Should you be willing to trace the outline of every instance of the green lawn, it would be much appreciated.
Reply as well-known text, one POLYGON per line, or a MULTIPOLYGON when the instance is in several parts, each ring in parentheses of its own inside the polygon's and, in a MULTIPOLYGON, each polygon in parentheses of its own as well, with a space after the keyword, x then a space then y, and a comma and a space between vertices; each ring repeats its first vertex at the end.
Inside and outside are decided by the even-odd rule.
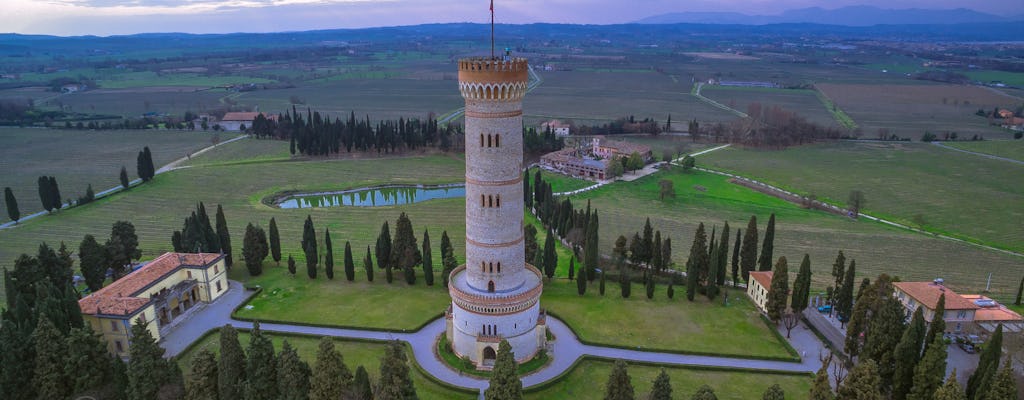
POLYGON ((283 161, 292 159, 289 150, 289 141, 261 139, 250 138, 236 142, 224 146, 220 146, 188 161, 183 165, 203 166, 272 161, 283 161))
MULTIPOLYGON (((335 339, 335 348, 341 353, 348 368, 353 373, 360 364, 365 367, 373 383, 379 378, 380 361, 385 352, 386 344, 378 342, 354 341, 339 339, 335 339)), ((410 365, 411 375, 419 398, 424 400, 433 399, 474 399, 473 395, 449 389, 434 382, 425 376, 416 368, 410 365)), ((271 332, 267 333, 271 338, 274 344, 275 351, 280 351, 284 340, 288 341, 297 351, 301 359, 309 363, 311 368, 315 366, 316 354, 319 342, 318 338, 307 336, 298 336, 277 334, 271 332)), ((181 368, 187 376, 190 370, 191 359, 202 349, 207 349, 219 355, 219 333, 214 333, 204 337, 186 352, 179 356, 181 368)), ((250 335, 246 332, 239 332, 239 340, 243 348, 247 348, 250 335)), ((410 362, 414 362, 411 352, 406 352, 410 362)))
POLYGON ((1024 217, 1024 186, 1020 185, 1024 166, 947 150, 926 144, 839 143, 797 147, 781 151, 763 151, 732 148, 705 155, 699 162, 715 167, 732 171, 803 193, 812 193, 838 204, 845 204, 850 190, 862 190, 867 200, 865 212, 917 226, 915 215, 920 215, 926 221, 923 228, 1017 251, 1024 251, 1024 226, 1018 222, 1024 217))
POLYGON ((987 141, 965 142, 944 142, 945 145, 971 151, 982 153, 1013 159, 1020 161, 1024 161, 1024 140, 1014 140, 1012 141, 987 141))
MULTIPOLYGON (((673 398, 686 399, 693 395, 700 386, 706 384, 713 388, 718 399, 723 400, 747 400, 759 398, 767 388, 773 384, 779 384, 785 392, 786 398, 795 400, 806 399, 813 379, 808 375, 781 375, 734 371, 703 370, 698 368, 667 367, 665 371, 669 374, 673 392, 673 398)), ((558 383, 539 391, 527 391, 524 399, 549 399, 562 398, 585 399, 599 399, 604 395, 606 384, 612 368, 612 361, 587 359, 582 361, 558 383)), ((638 364, 628 366, 628 372, 637 398, 646 398, 651 389, 653 380, 660 373, 661 367, 638 364)))
MULTIPOLYGON (((554 193, 571 191, 594 185, 595 183, 581 179, 545 170, 541 174, 543 180, 551 185, 554 193)), ((538 169, 537 167, 529 169, 531 185, 535 184, 535 174, 538 169)))

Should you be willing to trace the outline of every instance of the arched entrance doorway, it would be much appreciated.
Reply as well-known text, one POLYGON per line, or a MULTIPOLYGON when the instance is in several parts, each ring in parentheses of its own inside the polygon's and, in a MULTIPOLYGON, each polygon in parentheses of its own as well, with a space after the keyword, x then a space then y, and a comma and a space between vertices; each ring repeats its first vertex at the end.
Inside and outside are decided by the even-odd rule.
POLYGON ((489 361, 493 362, 496 358, 496 354, 495 350, 491 347, 485 347, 483 351, 483 359, 485 363, 489 361))
POLYGON ((495 290, 495 285, 493 281, 489 281, 488 284, 488 292, 494 292, 495 290))

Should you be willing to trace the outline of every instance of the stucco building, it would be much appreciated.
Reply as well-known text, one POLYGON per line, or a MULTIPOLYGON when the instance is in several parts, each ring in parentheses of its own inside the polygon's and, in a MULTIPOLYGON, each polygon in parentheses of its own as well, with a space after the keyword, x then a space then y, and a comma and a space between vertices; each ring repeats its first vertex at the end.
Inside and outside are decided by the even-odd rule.
POLYGON ((495 358, 499 342, 504 339, 511 344, 516 360, 521 362, 532 358, 545 344, 546 325, 539 301, 542 289, 541 271, 525 262, 524 237, 522 102, 528 83, 528 64, 526 59, 506 56, 502 58, 472 58, 459 60, 459 89, 465 100, 466 216, 466 264, 458 267, 450 275, 449 290, 453 302, 446 313, 446 334, 456 355, 470 358, 479 368, 490 368, 495 358))
POLYGON ((942 279, 936 279, 931 282, 893 282, 895 297, 903 304, 908 319, 917 308, 923 308, 924 319, 930 323, 936 316, 936 310, 940 296, 945 295, 943 319, 946 323, 946 333, 959 334, 988 334, 994 332, 997 326, 1002 324, 1006 332, 1021 332, 1024 327, 1024 319, 1020 315, 986 296, 973 294, 959 294, 947 287, 942 279))
POLYGON ((95 332, 101 333, 111 353, 126 359, 131 343, 131 327, 139 320, 146 324, 152 335, 159 341, 164 331, 181 316, 198 304, 212 302, 224 294, 229 288, 226 273, 224 255, 208 253, 193 254, 177 253, 165 253, 140 268, 105 287, 79 300, 79 305, 85 321, 90 325, 95 332))
POLYGON ((772 271, 750 271, 747 286, 747 294, 751 299, 758 310, 763 313, 767 313, 767 307, 768 294, 771 284, 773 273, 772 271))

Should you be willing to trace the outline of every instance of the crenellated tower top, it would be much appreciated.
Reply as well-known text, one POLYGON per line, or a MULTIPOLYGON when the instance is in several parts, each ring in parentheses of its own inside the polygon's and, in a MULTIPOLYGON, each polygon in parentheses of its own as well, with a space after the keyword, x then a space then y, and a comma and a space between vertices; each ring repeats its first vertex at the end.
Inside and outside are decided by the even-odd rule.
POLYGON ((529 79, 529 66, 526 58, 513 57, 498 58, 477 57, 459 59, 459 86, 463 97, 468 100, 521 101, 526 92, 529 79))

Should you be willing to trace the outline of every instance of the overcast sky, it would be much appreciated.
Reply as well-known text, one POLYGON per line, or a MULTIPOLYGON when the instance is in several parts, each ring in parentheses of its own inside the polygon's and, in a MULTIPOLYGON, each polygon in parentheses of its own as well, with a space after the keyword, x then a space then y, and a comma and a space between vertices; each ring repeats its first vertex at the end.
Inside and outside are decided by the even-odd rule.
MULTIPOLYGON (((0 31, 31 34, 76 35, 111 35, 147 32, 179 32, 202 33, 294 31, 322 29, 404 25, 443 22, 488 22, 488 0, 3 0, 5 13, 0 31)), ((933 9, 968 8, 995 14, 1006 14, 1009 9, 1019 14, 1020 0, 670 0, 496 0, 497 21, 505 23, 549 22, 595 24, 623 23, 662 13, 692 11, 726 11, 770 15, 790 9, 809 7, 836 8, 849 5, 870 5, 886 8, 929 8, 933 9)))

